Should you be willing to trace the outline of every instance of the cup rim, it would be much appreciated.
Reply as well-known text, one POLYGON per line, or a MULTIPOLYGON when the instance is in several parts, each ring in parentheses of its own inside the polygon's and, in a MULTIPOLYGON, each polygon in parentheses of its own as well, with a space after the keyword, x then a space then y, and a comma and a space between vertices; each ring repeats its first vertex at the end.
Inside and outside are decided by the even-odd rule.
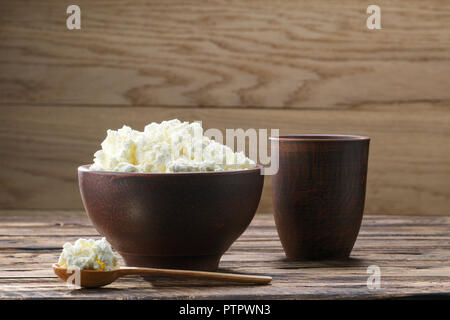
POLYGON ((162 172, 127 172, 105 171, 92 171, 88 168, 93 164, 86 164, 78 167, 78 172, 93 174, 105 175, 136 176, 194 176, 192 175, 200 176, 223 175, 244 174, 248 174, 256 172, 261 172, 264 166, 258 164, 253 168, 236 170, 218 171, 196 172, 168 172, 170 173, 162 172))
POLYGON ((354 135, 332 134, 286 134, 288 135, 273 136, 269 137, 269 140, 287 141, 304 142, 342 142, 363 141, 370 141, 370 137, 364 136, 354 135))

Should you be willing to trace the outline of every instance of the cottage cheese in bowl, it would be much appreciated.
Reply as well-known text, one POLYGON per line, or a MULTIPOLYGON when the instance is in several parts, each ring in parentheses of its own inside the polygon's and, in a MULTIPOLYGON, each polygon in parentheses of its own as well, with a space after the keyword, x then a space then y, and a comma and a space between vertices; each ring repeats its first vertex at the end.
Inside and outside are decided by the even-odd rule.
POLYGON ((118 130, 108 130, 106 139, 101 144, 101 149, 94 154, 94 162, 89 169, 93 171, 138 172, 160 172, 164 173, 179 172, 196 172, 242 170, 256 167, 255 162, 245 156, 243 152, 236 153, 230 148, 203 135, 203 129, 200 123, 182 122, 175 119, 158 123, 153 122, 145 127, 143 133, 126 126, 118 130))
POLYGON ((59 267, 70 269, 90 270, 109 271, 114 270, 119 268, 118 260, 110 245, 105 238, 98 240, 79 238, 74 244, 66 243, 63 246, 63 251, 60 256, 58 263, 59 267))

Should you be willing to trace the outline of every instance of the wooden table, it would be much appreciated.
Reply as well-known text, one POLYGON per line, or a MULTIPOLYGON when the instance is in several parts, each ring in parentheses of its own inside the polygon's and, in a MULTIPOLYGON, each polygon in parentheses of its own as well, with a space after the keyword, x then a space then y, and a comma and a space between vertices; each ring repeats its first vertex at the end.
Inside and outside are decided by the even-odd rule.
POLYGON ((384 216, 366 216, 359 236, 350 259, 345 261, 303 262, 286 262, 271 215, 257 215, 249 228, 233 245, 222 259, 220 266, 222 271, 269 275, 273 277, 273 284, 266 286, 231 285, 219 285, 210 283, 163 279, 148 282, 139 277, 126 277, 102 289, 71 289, 53 275, 51 264, 57 261, 63 242, 74 241, 81 237, 99 237, 83 212, 59 211, 44 212, 38 211, 4 212, 0 213, 0 299, 34 299, 39 298, 90 299, 94 298, 109 299, 308 299, 409 297, 428 295, 450 298, 450 217, 384 216), (370 290, 367 286, 367 268, 372 265, 379 266, 381 273, 381 288, 370 290))

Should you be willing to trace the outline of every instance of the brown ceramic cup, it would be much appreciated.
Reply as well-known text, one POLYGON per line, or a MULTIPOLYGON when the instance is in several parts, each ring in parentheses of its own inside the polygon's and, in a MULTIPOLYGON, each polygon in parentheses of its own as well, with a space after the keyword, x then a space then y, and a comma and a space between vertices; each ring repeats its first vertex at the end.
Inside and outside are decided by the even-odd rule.
POLYGON ((279 149, 279 172, 273 176, 273 196, 274 216, 279 236, 287 258, 293 260, 316 260, 339 259, 349 257, 360 229, 364 208, 367 174, 369 143, 369 137, 344 135, 285 135, 270 138, 272 147, 279 149))
POLYGON ((121 254, 128 266, 207 270, 211 271, 217 268, 221 257, 230 246, 245 230, 253 218, 259 203, 263 185, 264 177, 261 173, 262 166, 247 170, 216 172, 164 173, 133 173, 90 171, 86 165, 78 168, 79 184, 83 203, 92 222, 99 233, 107 238, 117 252, 121 254))

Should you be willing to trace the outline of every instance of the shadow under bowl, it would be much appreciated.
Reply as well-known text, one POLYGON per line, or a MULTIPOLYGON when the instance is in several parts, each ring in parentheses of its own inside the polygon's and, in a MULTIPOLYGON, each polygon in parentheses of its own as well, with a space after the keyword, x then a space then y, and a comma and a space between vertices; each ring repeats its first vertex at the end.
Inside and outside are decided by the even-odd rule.
POLYGON ((246 170, 215 172, 169 173, 134 173, 89 171, 89 164, 78 168, 79 185, 83 203, 89 217, 97 231, 108 240, 118 253, 124 258, 126 265, 132 266, 202 270, 212 271, 217 269, 221 257, 230 246, 247 228, 254 216, 260 200, 264 179, 261 173, 262 166, 246 170))

